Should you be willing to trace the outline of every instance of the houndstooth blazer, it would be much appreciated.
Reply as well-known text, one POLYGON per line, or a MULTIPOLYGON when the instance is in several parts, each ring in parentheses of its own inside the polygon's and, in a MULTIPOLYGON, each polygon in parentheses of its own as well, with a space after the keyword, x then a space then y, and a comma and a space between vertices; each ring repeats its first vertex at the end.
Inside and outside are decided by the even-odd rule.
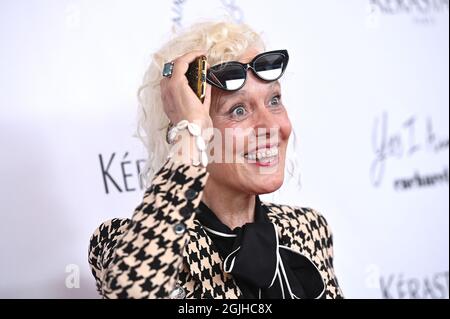
MULTIPOLYGON (((202 195, 203 189, 209 174, 204 168, 178 163, 169 159, 153 178, 152 184, 145 192, 143 201, 136 209, 131 219, 113 219, 101 224, 91 237, 88 258, 100 295, 106 298, 240 298, 242 294, 231 275, 223 271, 223 263, 209 236, 195 218, 202 195)), ((280 243, 309 258, 319 270, 325 285, 325 298, 343 298, 333 267, 333 254, 332 235, 324 217, 312 209, 295 207, 262 202, 269 209, 268 218, 277 226, 280 243)))

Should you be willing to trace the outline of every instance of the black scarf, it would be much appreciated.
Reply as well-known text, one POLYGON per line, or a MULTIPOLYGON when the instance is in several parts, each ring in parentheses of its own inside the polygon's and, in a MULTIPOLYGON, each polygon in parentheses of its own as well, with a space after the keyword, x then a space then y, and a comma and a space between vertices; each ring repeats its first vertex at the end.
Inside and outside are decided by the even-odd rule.
POLYGON ((246 224, 232 230, 221 222, 211 210, 202 201, 199 206, 200 211, 196 216, 209 236, 223 261, 223 270, 232 274, 244 298, 255 299, 266 299, 275 298, 279 299, 316 298, 324 297, 324 282, 316 266, 306 257, 279 243, 279 239, 276 226, 270 222, 267 213, 267 207, 263 206, 258 196, 255 197, 255 222, 246 224))

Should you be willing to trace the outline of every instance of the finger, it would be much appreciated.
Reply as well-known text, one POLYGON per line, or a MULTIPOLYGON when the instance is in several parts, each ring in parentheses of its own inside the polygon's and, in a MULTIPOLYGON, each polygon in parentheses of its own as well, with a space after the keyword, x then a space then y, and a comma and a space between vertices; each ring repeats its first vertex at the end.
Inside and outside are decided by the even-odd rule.
POLYGON ((211 101, 211 85, 207 83, 206 86, 206 93, 205 98, 203 104, 204 105, 210 107, 211 101))
POLYGON ((187 71, 189 67, 189 64, 195 60, 196 58, 206 54, 206 52, 202 50, 196 50, 183 55, 174 60, 174 66, 173 70, 172 77, 177 78, 181 78, 179 77, 184 76, 187 71))

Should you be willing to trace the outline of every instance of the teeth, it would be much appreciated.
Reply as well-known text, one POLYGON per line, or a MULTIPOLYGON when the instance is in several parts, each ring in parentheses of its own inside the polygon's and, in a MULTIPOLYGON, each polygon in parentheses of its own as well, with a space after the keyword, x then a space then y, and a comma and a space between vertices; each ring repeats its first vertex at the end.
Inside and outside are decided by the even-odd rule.
POLYGON ((254 153, 250 153, 245 155, 244 157, 248 159, 253 161, 257 160, 261 160, 267 158, 273 157, 278 155, 279 152, 278 147, 274 147, 270 149, 261 150, 254 153))

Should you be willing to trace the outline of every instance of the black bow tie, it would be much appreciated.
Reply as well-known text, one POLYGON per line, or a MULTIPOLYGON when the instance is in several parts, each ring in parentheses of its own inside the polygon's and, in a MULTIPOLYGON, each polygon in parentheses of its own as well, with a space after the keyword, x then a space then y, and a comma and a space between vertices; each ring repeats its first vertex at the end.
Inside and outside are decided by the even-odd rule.
POLYGON ((244 293, 244 297, 266 298, 317 298, 324 297, 325 284, 315 264, 305 256, 280 243, 276 226, 267 218, 267 213, 261 204, 258 197, 256 197, 255 214, 255 222, 231 230, 219 220, 211 210, 204 204, 200 205, 201 212, 197 217, 212 240, 224 262, 224 271, 232 274, 241 290, 247 291, 249 296, 244 293))
POLYGON ((288 299, 307 298, 320 298, 323 294, 325 286, 319 271, 313 263, 306 257, 284 246, 279 244, 277 231, 275 225, 271 223, 251 223, 232 230, 236 237, 225 237, 225 240, 234 240, 232 250, 224 260, 224 270, 230 273, 240 281, 244 281, 248 286, 257 288, 259 298, 284 298, 288 299))

